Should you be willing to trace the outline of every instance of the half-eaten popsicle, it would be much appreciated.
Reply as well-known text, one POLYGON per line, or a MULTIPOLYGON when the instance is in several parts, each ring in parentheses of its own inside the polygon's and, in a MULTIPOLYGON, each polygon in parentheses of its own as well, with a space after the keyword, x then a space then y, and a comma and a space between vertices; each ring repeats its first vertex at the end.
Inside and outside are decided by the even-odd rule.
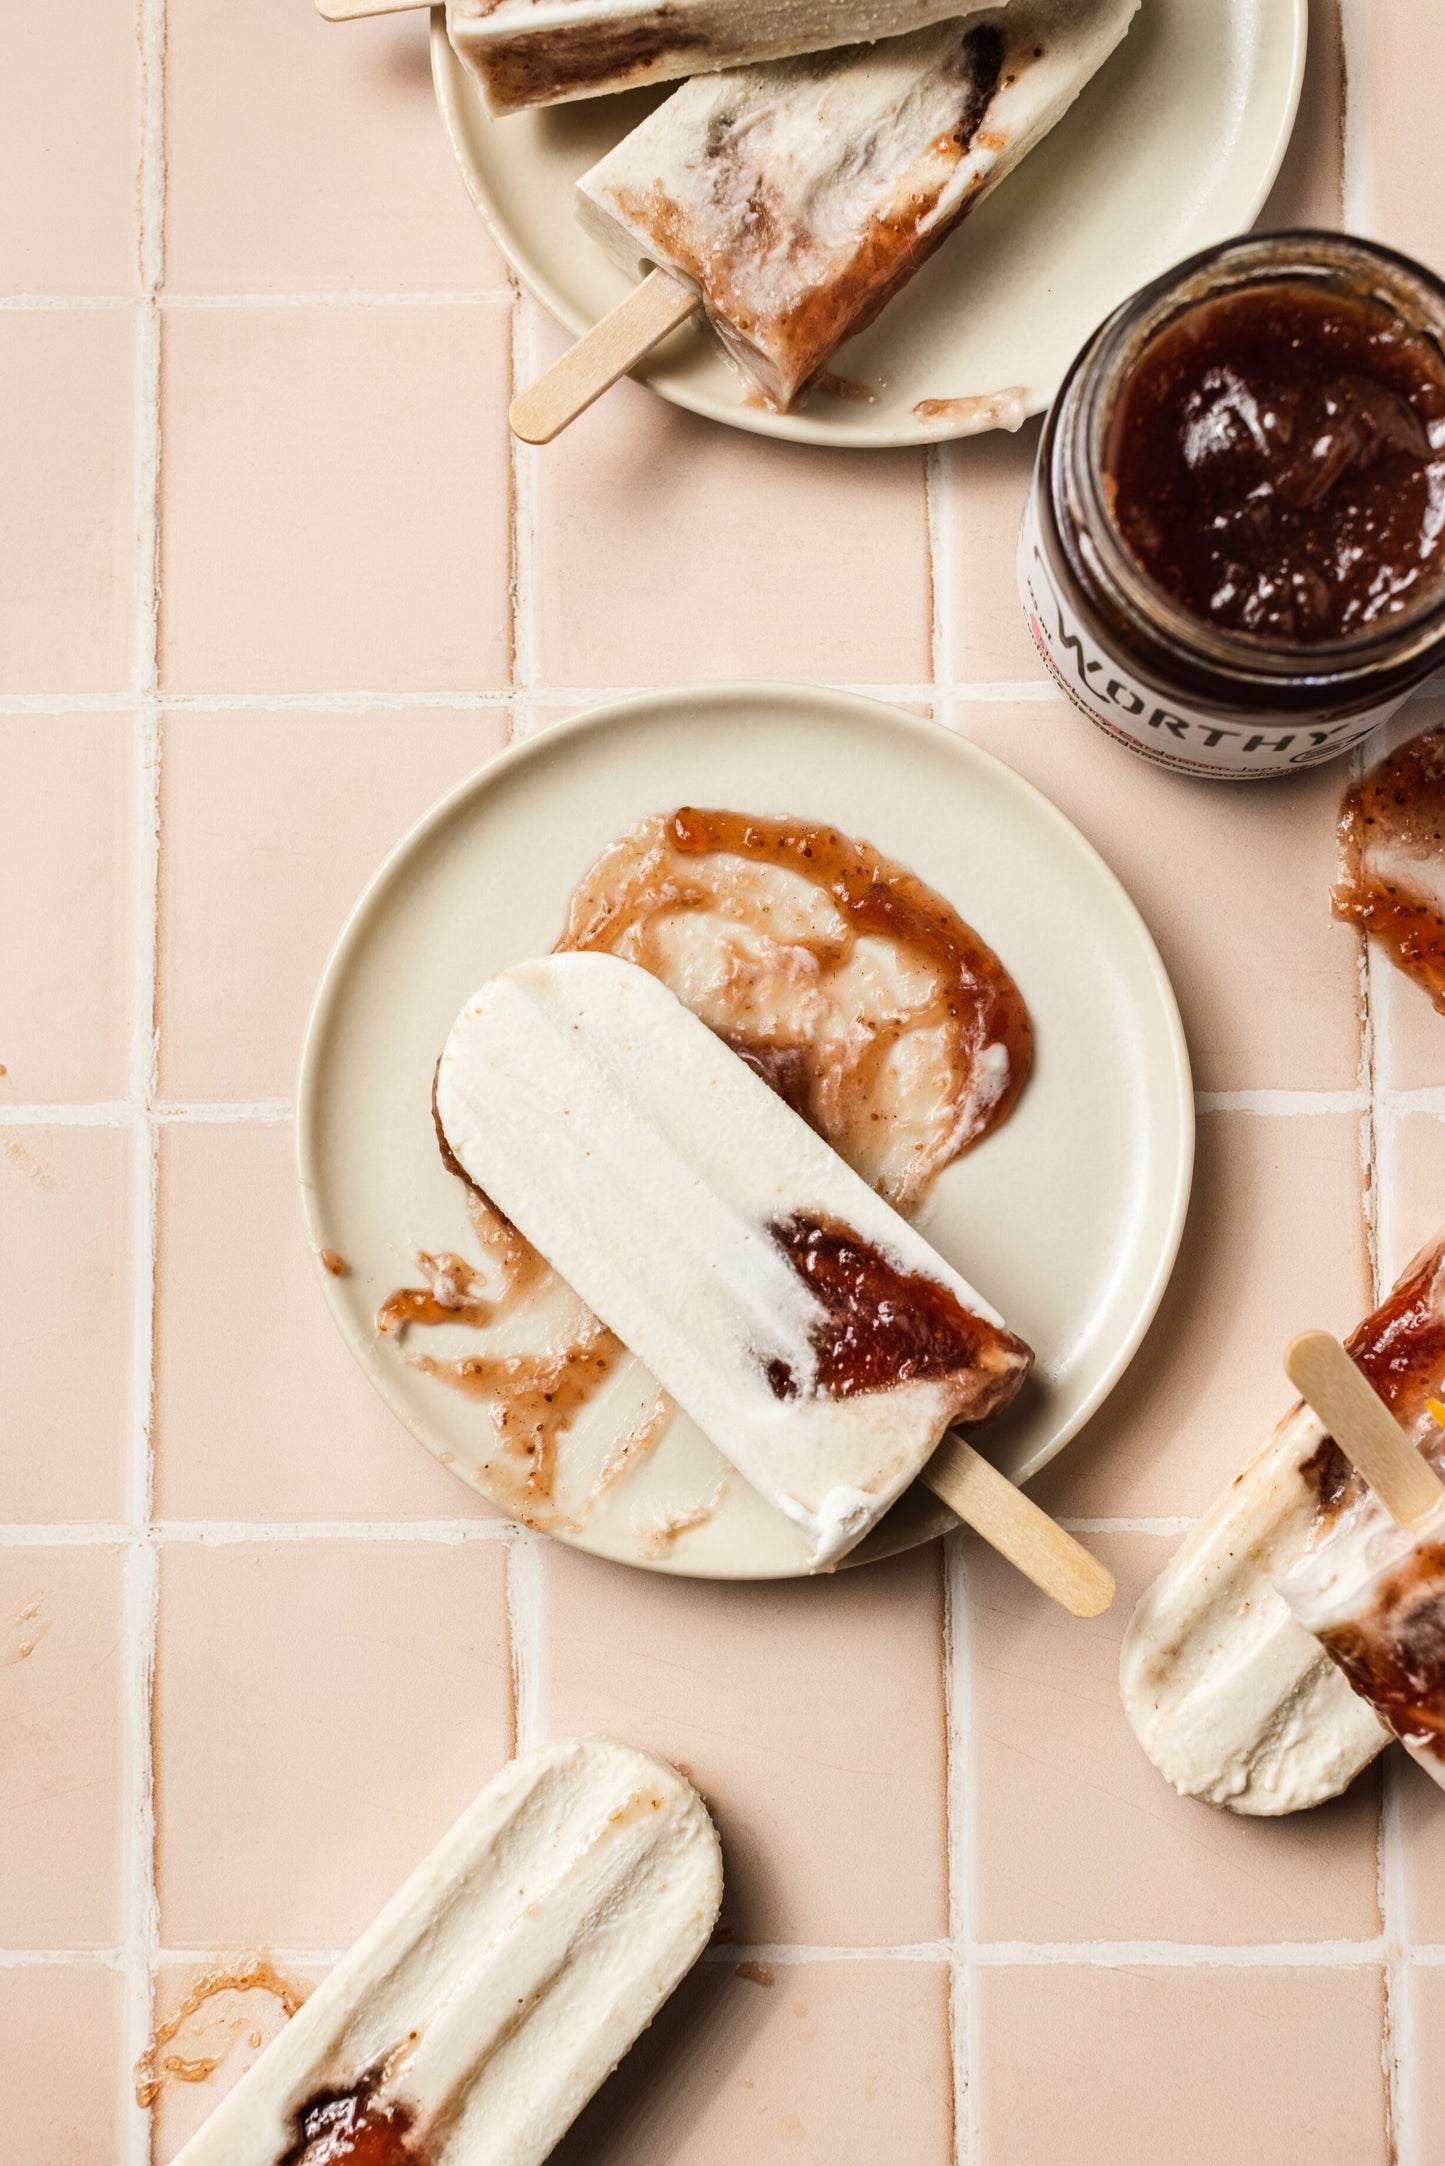
MULTIPOLYGON (((1302 1627, 1279 1590, 1302 1558, 1326 1555, 1330 1529, 1357 1512, 1365 1488, 1317 1412, 1305 1404, 1290 1411, 1268 1443, 1189 1533, 1178 1552, 1140 1601, 1125 1636, 1119 1674, 1125 1710, 1148 1757, 1179 1792, 1248 1815, 1274 1816, 1310 1807, 1338 1794, 1384 1747, 1391 1733, 1313 1632, 1302 1627)), ((1396 1285, 1349 1339, 1347 1353, 1416 1446, 1438 1462, 1445 1453, 1445 1434, 1430 1409, 1445 1389, 1445 1239, 1444 1235, 1411 1262, 1396 1285)))
POLYGON ((971 9, 957 0, 673 0, 661 7, 653 0, 447 0, 447 28, 453 48, 476 77, 490 112, 501 114, 860 41, 892 37, 971 9))
POLYGON ((1139 0, 1015 0, 1013 5, 878 43, 694 78, 671 96, 577 183, 578 218, 630 275, 667 276, 677 288, 671 318, 636 305, 641 345, 619 356, 606 328, 635 315, 627 301, 557 368, 579 387, 572 409, 558 422, 540 384, 516 401, 513 427, 531 442, 545 439, 626 368, 700 302, 733 362, 772 406, 786 411, 808 390, 841 343, 866 328, 957 225, 1053 127, 1127 31, 1139 0), (613 373, 581 385, 587 349, 594 339, 613 373))
MULTIPOLYGON (((434 1104, 447 1145, 461 1167, 649 1369, 753 1487, 803 1531, 815 1570, 840 1560, 924 1469, 953 1421, 979 1422, 1010 1403, 1033 1359, 989 1305, 754 1072, 647 970, 604 952, 563 952, 517 966, 490 981, 463 1008, 439 1064, 434 1104)), ((1071 1539, 980 1461, 979 1466, 1098 1576, 1077 1594, 1080 1615, 1106 1607, 1113 1585, 1071 1539)))
POLYGON ((1435 1781, 1445 1788, 1445 1486, 1429 1457, 1408 1437, 1336 1340, 1315 1331, 1294 1340, 1285 1358, 1289 1375, 1359 1473, 1363 1483, 1335 1521, 1279 1581, 1279 1590, 1297 1621, 1314 1634, 1353 1687, 1435 1781))
POLYGON ((511 1763, 494 1779, 184 2148, 178 2166, 539 2166, 703 1951, 717 1918, 723 1877, 717 1835, 698 1795, 676 1770, 624 1745, 589 1739, 549 1746, 511 1763))

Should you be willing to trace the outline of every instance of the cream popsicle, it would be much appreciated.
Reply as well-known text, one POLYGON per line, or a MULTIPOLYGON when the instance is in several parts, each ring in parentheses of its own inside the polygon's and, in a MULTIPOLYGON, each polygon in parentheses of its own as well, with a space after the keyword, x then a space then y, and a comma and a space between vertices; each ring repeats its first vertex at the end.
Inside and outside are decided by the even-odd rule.
POLYGON ((179 2155, 180 2166, 539 2166, 706 1946, 718 1913, 722 1880, 718 1840, 702 1801, 676 1770, 622 1745, 592 1740, 552 1745, 511 1763, 487 1787, 179 2155))
POLYGON ((436 1079, 436 1110, 449 1150, 473 1180, 639 1358, 750 1483, 805 1531, 814 1568, 833 1563, 860 1539, 925 1465, 951 1422, 983 1420, 1013 1399, 1033 1358, 987 1303, 731 1050, 644 969, 606 953, 558 953, 501 973, 467 1003, 448 1038, 436 1079))
MULTIPOLYGON (((1139 1605, 1124 1640, 1120 1676, 1125 1710, 1146 1753, 1178 1791, 1245 1814, 1276 1815, 1311 1806, 1340 1792, 1384 1746, 1390 1734, 1311 1631, 1297 1621, 1275 1585, 1363 1500, 1363 1487, 1314 1413, 1300 1406, 1194 1529, 1139 1605)), ((1445 1388, 1445 1239, 1415 1258, 1391 1293, 1346 1343, 1352 1357, 1414 1440, 1434 1443, 1440 1434, 1427 1402, 1445 1388)))
POLYGON ((500 114, 855 42, 891 37, 971 10, 954 0, 672 0, 660 7, 655 0, 447 0, 447 26, 452 46, 480 83, 489 111, 500 114))
POLYGON ((865 328, 957 224, 1056 123, 1127 31, 1139 0, 1018 0, 973 19, 948 21, 882 43, 694 78, 580 179, 575 207, 582 223, 630 274, 658 265, 700 292, 709 320, 742 372, 780 409, 793 405, 844 340, 865 328))

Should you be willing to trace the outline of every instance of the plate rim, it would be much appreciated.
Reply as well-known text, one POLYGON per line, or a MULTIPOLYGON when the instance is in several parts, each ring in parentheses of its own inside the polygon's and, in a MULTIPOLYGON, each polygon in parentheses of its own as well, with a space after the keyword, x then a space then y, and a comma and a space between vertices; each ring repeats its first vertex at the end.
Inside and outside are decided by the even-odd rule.
MULTIPOLYGON (((576 339, 599 320, 572 306, 543 264, 503 221, 481 171, 467 153, 459 112, 461 97, 471 95, 470 80, 447 35, 445 4, 433 4, 430 10, 430 57, 433 88, 446 137, 469 196, 517 280, 576 339)), ((861 424, 849 429, 797 413, 775 413, 759 405, 724 406, 642 363, 633 378, 681 409, 751 434, 811 445, 847 449, 893 449, 967 440, 979 430, 941 417, 912 427, 861 424)), ((1276 119, 1274 137, 1253 188, 1245 193, 1241 223, 1213 237, 1215 242, 1251 229, 1278 176, 1294 130, 1302 96, 1309 38, 1309 0, 1256 0, 1288 13, 1291 41, 1287 95, 1276 119)), ((1024 419, 1046 412, 1061 384, 1035 391, 1024 419)), ((1208 237, 1198 237, 1187 253, 1212 245, 1208 237)), ((1235 11, 1231 0, 1226 13, 1232 23, 1235 11)))
MULTIPOLYGON (((433 834, 447 825, 466 804, 527 766, 562 760, 574 739, 673 714, 682 703, 708 705, 722 701, 789 714, 802 708, 839 714, 906 736, 984 772, 1020 794, 1033 814, 1067 838, 1120 907, 1144 965, 1164 1033, 1169 1072, 1159 1080, 1173 1123, 1173 1151, 1161 1178, 1169 1187, 1163 1237, 1128 1324, 1109 1359, 1061 1431, 1029 1464, 1020 1479, 1028 1483, 1059 1455, 1101 1408, 1127 1371, 1155 1319, 1177 1262, 1191 1197, 1196 1141, 1196 1109, 1191 1063, 1176 995, 1153 935, 1124 884, 1085 835, 1045 793, 995 754, 937 722, 868 695, 805 683, 751 679, 661 687, 600 703, 516 740, 449 790, 407 830, 381 862, 347 915, 321 973, 303 1034, 296 1087, 293 1157, 312 1266, 334 1324, 362 1372, 406 1429, 428 1449, 423 1429, 384 1364, 377 1363, 336 1298, 337 1282, 320 1260, 327 1233, 318 1212, 318 1132, 324 1113, 324 1052, 352 961, 389 892, 433 834)), ((671 1557, 638 1564, 671 1576, 699 1576, 671 1557)), ((724 1575, 738 1580, 798 1576, 738 1573, 724 1575)))

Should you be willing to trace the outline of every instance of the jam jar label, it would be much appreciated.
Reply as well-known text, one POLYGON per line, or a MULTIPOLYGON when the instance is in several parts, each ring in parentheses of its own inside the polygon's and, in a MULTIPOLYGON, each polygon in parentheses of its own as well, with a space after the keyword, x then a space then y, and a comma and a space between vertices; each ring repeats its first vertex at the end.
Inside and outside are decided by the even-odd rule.
POLYGON ((1179 771, 1204 776, 1266 778, 1282 776, 1339 757, 1395 712, 1409 693, 1348 717, 1261 717, 1257 722, 1215 714, 1184 704, 1137 676, 1126 662, 1099 645, 1059 592, 1041 548, 1034 501, 1031 495, 1021 530, 1018 566, 1020 591, 1033 639, 1051 676, 1071 702, 1105 733, 1138 754, 1179 771))

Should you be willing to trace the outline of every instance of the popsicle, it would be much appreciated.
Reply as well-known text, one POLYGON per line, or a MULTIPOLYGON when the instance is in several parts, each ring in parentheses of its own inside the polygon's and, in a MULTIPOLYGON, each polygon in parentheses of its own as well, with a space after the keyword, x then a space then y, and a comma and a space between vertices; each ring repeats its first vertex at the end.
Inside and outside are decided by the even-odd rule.
MULTIPOLYGON (((1194 1528, 1137 1608, 1124 1639, 1119 1680, 1127 1714, 1145 1752, 1178 1791, 1247 1815, 1277 1815, 1314 1805, 1340 1792, 1387 1743, 1390 1733, 1314 1635, 1297 1622, 1276 1585, 1359 1496, 1361 1484, 1316 1413, 1301 1405, 1290 1412, 1267 1445, 1194 1528)), ((1445 1390, 1445 1242, 1444 1235, 1412 1261, 1393 1290, 1347 1342, 1347 1351, 1413 1440, 1439 1450, 1440 1433, 1428 1403, 1445 1390)))
POLYGON ((700 1954, 716 1921, 723 1885, 717 1836, 699 1796, 673 1768, 620 1744, 592 1740, 551 1745, 513 1762, 493 1780, 184 2148, 179 2166, 539 2166, 700 1954))
POLYGON ((978 12, 954 0, 673 0, 660 8, 654 0, 447 0, 447 28, 454 50, 476 77, 490 112, 500 114, 860 41, 891 37, 949 17, 978 12))
POLYGON ((1445 1788, 1445 1486, 1426 1451, 1433 1440, 1445 1448, 1445 1407, 1436 1418, 1436 1437, 1419 1446, 1405 1433, 1338 1342, 1323 1332, 1309 1332, 1292 1342, 1285 1359, 1288 1373, 1364 1481, 1365 1485, 1279 1581, 1279 1590, 1295 1619, 1315 1636, 1359 1694, 1439 1785, 1445 1788))
POLYGON ((814 382, 841 343, 866 327, 955 227, 1052 128, 1127 31, 1139 0, 1017 0, 974 18, 944 22, 877 44, 696 77, 672 95, 579 181, 575 206, 582 224, 631 276, 657 265, 697 295, 719 337, 744 376, 778 409, 789 409, 814 382))
POLYGON ((836 1563, 924 1467, 951 1422, 984 1420, 1013 1400, 1033 1357, 987 1302, 728 1047, 643 968, 602 952, 556 953, 503 972, 467 1002, 448 1039, 436 1077, 436 1112, 450 1151, 472 1179, 637 1356, 751 1484, 804 1531, 814 1569, 836 1563))

